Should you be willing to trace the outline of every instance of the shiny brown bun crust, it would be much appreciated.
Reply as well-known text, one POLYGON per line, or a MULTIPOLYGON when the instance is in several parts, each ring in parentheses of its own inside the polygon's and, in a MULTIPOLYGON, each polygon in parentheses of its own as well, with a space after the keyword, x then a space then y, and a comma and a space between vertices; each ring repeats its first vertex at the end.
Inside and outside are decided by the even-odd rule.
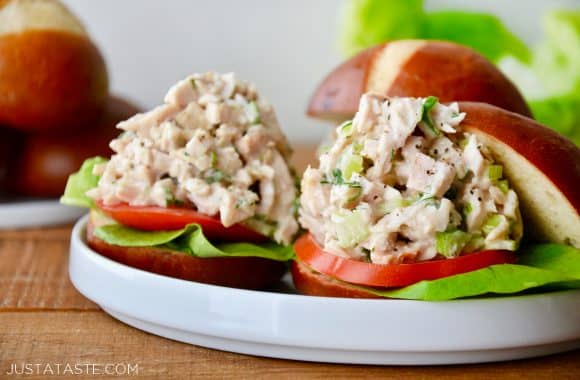
POLYGON ((255 257, 209 258, 199 258, 182 253, 168 250, 150 247, 122 247, 109 244, 93 235, 94 225, 90 219, 87 228, 87 243, 92 249, 114 261, 139 269, 171 277, 203 283, 222 286, 246 289, 263 289, 276 283, 286 271, 286 263, 255 257))
POLYGON ((556 242, 580 247, 580 149, 573 143, 556 132, 530 119, 487 104, 468 102, 459 102, 459 109, 467 115, 461 126, 467 131, 477 134, 483 143, 490 148, 495 157, 504 167, 505 174, 519 196, 521 209, 524 220, 524 236, 531 240, 556 242))
POLYGON ((26 131, 42 131, 58 129, 81 129, 99 117, 106 103, 108 94, 108 78, 105 63, 99 51, 86 36, 55 30, 31 30, 18 33, 0 35, 0 125, 26 131))
POLYGON ((71 132, 34 132, 23 138, 20 148, 20 153, 17 159, 12 162, 10 172, 12 191, 19 195, 42 197, 59 197, 63 193, 68 176, 79 169, 85 159, 96 156, 108 157, 112 153, 108 143, 121 132, 115 128, 117 123, 130 117, 139 111, 138 107, 122 99, 115 97, 110 97, 103 115, 92 121, 91 125, 80 126, 71 132))
POLYGON ((399 40, 372 47, 354 56, 333 70, 318 87, 311 98, 307 112, 310 116, 334 120, 343 120, 351 118, 356 113, 361 95, 366 92, 374 92, 388 96, 415 97, 437 96, 441 102, 462 101, 474 101, 488 103, 527 116, 531 116, 530 110, 522 96, 516 88, 492 63, 470 48, 449 42, 416 40, 399 40))
POLYGON ((383 298, 373 294, 352 286, 346 283, 335 280, 323 274, 316 272, 305 264, 295 260, 291 266, 291 272, 295 288, 302 294, 314 296, 336 297, 349 298, 383 298))

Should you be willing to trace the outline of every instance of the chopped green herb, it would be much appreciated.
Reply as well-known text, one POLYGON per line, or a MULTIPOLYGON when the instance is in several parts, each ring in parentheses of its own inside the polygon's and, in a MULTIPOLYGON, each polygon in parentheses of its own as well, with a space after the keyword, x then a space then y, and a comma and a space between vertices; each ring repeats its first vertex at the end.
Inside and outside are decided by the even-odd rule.
POLYGON ((196 79, 190 78, 190 84, 192 88, 193 89, 195 90, 196 89, 196 85, 195 80, 196 79))
POLYGON ((175 197, 175 196, 170 189, 166 187, 165 189, 164 187, 165 194, 166 206, 180 206, 184 204, 184 202, 176 198, 175 197))
POLYGON ((356 182, 351 182, 345 181, 341 170, 339 169, 334 169, 332 173, 332 178, 329 179, 326 175, 321 182, 323 184, 342 185, 346 185, 350 187, 358 188, 362 187, 360 183, 356 182))
POLYGON ((210 153, 211 163, 212 168, 213 168, 217 167, 218 159, 217 155, 215 151, 211 151, 210 153))
POLYGON ((300 198, 298 197, 294 199, 292 203, 292 209, 293 215, 297 216, 300 208, 300 198))
POLYGON ((227 175, 221 171, 222 170, 212 168, 206 171, 204 176, 204 180, 209 184, 222 181, 227 179, 227 175))
POLYGON ((248 201, 247 199, 241 198, 236 201, 235 209, 239 209, 248 205, 251 206, 255 204, 255 201, 248 201))

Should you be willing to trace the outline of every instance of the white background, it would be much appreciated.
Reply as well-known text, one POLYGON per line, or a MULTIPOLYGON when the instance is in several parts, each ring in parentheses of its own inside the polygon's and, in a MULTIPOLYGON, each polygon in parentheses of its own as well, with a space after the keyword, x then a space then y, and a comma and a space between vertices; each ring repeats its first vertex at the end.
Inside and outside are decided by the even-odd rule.
MULTIPOLYGON (((222 72, 234 71, 242 78, 255 82, 260 90, 275 106, 283 128, 292 140, 316 142, 325 135, 328 129, 303 115, 309 96, 323 76, 342 59, 337 47, 338 21, 341 1, 337 0, 123 0, 64 0, 82 20, 107 59, 113 92, 127 96, 146 109, 159 104, 170 85, 190 73, 211 70, 222 72)), ((427 9, 454 8, 478 10, 490 10, 498 14, 514 32, 527 42, 532 43, 541 37, 541 15, 547 8, 579 6, 580 0, 433 0, 427 2, 427 9)))

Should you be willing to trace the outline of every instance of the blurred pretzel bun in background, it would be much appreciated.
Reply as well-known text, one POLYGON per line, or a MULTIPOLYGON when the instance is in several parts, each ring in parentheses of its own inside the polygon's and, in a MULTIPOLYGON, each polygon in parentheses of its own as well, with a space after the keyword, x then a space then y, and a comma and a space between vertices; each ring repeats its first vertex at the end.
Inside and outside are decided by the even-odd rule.
POLYGON ((0 195, 5 196, 59 197, 64 190, 68 176, 79 169, 85 159, 96 155, 107 156, 111 154, 109 142, 119 134, 116 124, 140 111, 136 106, 122 99, 109 95, 108 78, 106 64, 97 47, 93 44, 81 22, 59 0, 0 0, 0 195))
POLYGON ((460 101, 472 101, 488 103, 525 116, 531 116, 531 112, 522 96, 517 89, 494 65, 481 55, 470 48, 449 42, 420 40, 399 40, 378 45, 365 50, 352 57, 334 69, 320 84, 311 98, 307 111, 308 115, 318 118, 340 121, 351 118, 356 112, 361 95, 366 92, 373 92, 388 96, 422 97, 437 96, 441 102, 460 101))
POLYGON ((0 0, 0 125, 24 131, 42 131, 58 129, 75 129, 82 128, 100 116, 108 98, 108 77, 105 62, 98 49, 92 42, 80 21, 62 4, 55 0, 0 0))
POLYGON ((94 156, 101 156, 108 157, 113 153, 109 147, 109 142, 120 133, 115 127, 118 122, 127 119, 139 111, 135 105, 116 97, 110 96, 103 114, 89 129, 80 124, 73 132, 45 133, 38 133, 32 134, 23 139, 18 157, 12 166, 13 170, 10 174, 12 189, 16 194, 39 197, 59 197, 64 190, 68 176, 79 169, 85 159, 94 156))

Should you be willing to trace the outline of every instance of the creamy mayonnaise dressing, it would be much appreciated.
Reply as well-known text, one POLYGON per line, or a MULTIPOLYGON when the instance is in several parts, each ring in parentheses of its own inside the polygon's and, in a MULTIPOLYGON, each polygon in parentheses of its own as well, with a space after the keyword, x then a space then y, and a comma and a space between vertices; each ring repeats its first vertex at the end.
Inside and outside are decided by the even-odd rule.
POLYGON ((460 125, 466 114, 460 112, 456 103, 446 106, 438 103, 435 98, 386 98, 372 94, 364 94, 360 101, 359 109, 353 120, 338 127, 336 131, 337 138, 327 152, 321 154, 319 168, 309 167, 303 175, 300 215, 300 222, 328 252, 341 256, 383 264, 429 260, 438 257, 454 257, 462 253, 485 249, 504 249, 515 250, 523 233, 517 195, 503 177, 501 165, 497 165, 488 149, 479 142, 476 135, 463 132, 460 125))
POLYGON ((223 225, 227 227, 240 222, 272 237, 278 242, 289 244, 298 230, 294 207, 297 194, 293 175, 288 163, 290 149, 287 141, 280 129, 273 107, 260 96, 253 85, 236 79, 233 73, 223 75, 210 73, 192 75, 173 86, 166 95, 164 104, 146 113, 139 114, 117 125, 125 132, 109 144, 115 153, 108 162, 95 168, 95 174, 101 176, 98 187, 88 192, 89 196, 107 205, 126 204, 137 206, 189 207, 211 216, 218 215, 223 225))

